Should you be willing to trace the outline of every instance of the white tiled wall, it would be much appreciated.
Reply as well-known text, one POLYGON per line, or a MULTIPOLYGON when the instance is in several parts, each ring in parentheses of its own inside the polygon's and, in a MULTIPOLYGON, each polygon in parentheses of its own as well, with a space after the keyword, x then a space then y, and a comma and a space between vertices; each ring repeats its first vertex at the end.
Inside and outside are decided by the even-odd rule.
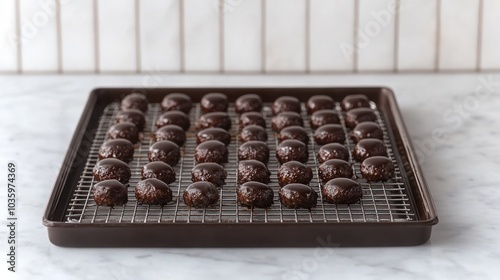
POLYGON ((197 73, 268 73, 283 72, 306 73, 429 71, 467 71, 500 70, 500 37, 497 32, 500 25, 500 0, 0 0, 0 73, 137 73, 164 72, 197 73))

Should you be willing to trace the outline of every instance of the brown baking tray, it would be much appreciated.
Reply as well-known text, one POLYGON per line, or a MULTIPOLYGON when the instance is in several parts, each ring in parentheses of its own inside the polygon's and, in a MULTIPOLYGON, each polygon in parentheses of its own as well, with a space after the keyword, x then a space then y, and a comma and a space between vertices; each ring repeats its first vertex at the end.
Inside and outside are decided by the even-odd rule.
MULTIPOLYGON (((421 172, 392 90, 381 87, 366 88, 164 88, 158 89, 102 88, 92 91, 79 122, 47 206, 42 222, 47 228, 50 241, 57 246, 82 247, 307 247, 374 246, 405 246, 422 244, 429 240, 432 228, 438 221, 430 193, 421 172), (147 148, 152 144, 151 133, 155 130, 154 122, 161 111, 159 104, 164 96, 172 92, 182 92, 191 96, 197 103, 205 93, 222 91, 233 103, 241 94, 258 93, 266 103, 263 113, 268 121, 269 146, 271 154, 268 166, 272 174, 270 186, 275 190, 274 205, 268 209, 248 209, 236 203, 237 124, 237 116, 232 105, 229 109, 233 122, 229 161, 225 166, 228 173, 226 184, 220 191, 221 198, 218 205, 202 210, 188 208, 182 201, 182 192, 191 182, 190 170, 194 165, 193 151, 196 146, 193 125, 201 113, 196 102, 190 115, 192 125, 187 134, 188 140, 182 149, 183 157, 176 168, 178 180, 170 186, 174 194, 173 202, 163 207, 136 204, 133 188, 140 179, 140 168, 147 163, 147 148), (304 103, 311 95, 330 95, 337 101, 350 94, 365 94, 372 102, 372 107, 378 114, 388 152, 396 167, 396 177, 385 183, 369 183, 360 177, 359 164, 352 161, 357 179, 363 187, 364 197, 360 203, 352 205, 336 205, 322 202, 320 196, 317 206, 310 211, 305 209, 287 209, 282 207, 277 197, 278 189, 276 176, 279 166, 273 152, 276 146, 276 138, 270 128, 270 105, 277 97, 286 95, 298 97, 304 103), (95 205, 90 190, 93 183, 92 169, 97 160, 97 151, 106 137, 106 132, 119 108, 120 99, 130 93, 139 91, 147 95, 150 102, 143 138, 135 150, 134 159, 129 165, 132 171, 129 190, 129 202, 124 206, 109 208, 95 205)), ((315 154, 319 147, 309 141, 310 157, 308 163, 315 173, 311 186, 320 194, 315 154)), ((310 129, 307 115, 303 109, 306 130, 310 129)), ((345 145, 352 151, 353 144, 350 138, 345 145)))

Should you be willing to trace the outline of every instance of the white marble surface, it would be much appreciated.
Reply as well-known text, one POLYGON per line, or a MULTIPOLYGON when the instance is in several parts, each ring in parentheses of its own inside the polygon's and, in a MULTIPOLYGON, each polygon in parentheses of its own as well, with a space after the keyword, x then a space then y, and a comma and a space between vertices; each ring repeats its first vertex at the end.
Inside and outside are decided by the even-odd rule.
MULTIPOLYGON (((142 86, 145 77, 134 76, 0 76, 0 179, 4 181, 7 161, 13 160, 18 164, 19 222, 18 279, 145 279, 149 277, 179 279, 232 279, 236 275, 244 279, 348 279, 355 278, 392 279, 495 279, 499 276, 500 244, 500 191, 499 187, 500 147, 499 135, 500 75, 493 76, 499 83, 492 88, 494 92, 476 104, 470 96, 487 76, 470 75, 286 76, 155 76, 161 86, 290 86, 385 85, 394 89, 411 136, 416 143, 431 139, 434 132, 441 128, 446 131, 446 135, 425 158, 422 167, 436 204, 440 222, 434 229, 430 242, 419 247, 387 248, 335 248, 327 251, 326 258, 315 259, 316 249, 127 249, 89 249, 59 248, 50 243, 40 219, 88 94, 92 88, 104 86, 142 86), (463 116, 457 118, 454 112, 444 118, 441 111, 459 109, 463 104, 478 105, 462 112, 463 116)), ((3 225, 0 232, 0 279, 17 279, 10 274, 6 274, 5 253, 7 245, 5 241, 6 229, 3 225)), ((0 221, 5 222, 5 191, 0 191, 0 221)))

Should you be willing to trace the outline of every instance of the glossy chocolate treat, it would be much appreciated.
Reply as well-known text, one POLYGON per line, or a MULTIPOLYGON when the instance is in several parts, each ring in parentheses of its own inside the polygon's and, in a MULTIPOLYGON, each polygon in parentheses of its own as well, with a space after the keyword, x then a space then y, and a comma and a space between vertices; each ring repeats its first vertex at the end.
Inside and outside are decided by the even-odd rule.
POLYGON ((310 120, 310 124, 313 129, 316 129, 326 124, 341 124, 341 122, 338 113, 336 112, 338 111, 325 109, 326 110, 321 110, 314 112, 311 116, 310 120))
POLYGON ((166 163, 174 167, 179 161, 181 156, 180 151, 178 145, 171 141, 167 140, 163 140, 155 143, 149 147, 148 156, 150 162, 161 161, 166 163))
POLYGON ((285 163, 279 168, 278 175, 278 181, 280 186, 282 187, 288 184, 293 183, 299 183, 308 185, 312 179, 313 175, 312 170, 310 167, 303 164, 297 161, 290 161, 285 163))
POLYGON ((114 125, 109 128, 108 133, 108 137, 111 139, 126 139, 133 143, 137 143, 139 140, 139 131, 138 129, 133 123, 129 122, 122 122, 114 125))
POLYGON ((280 131, 277 137, 279 142, 281 142, 288 139, 293 139, 298 140, 306 144, 308 144, 309 140, 309 136, 305 128, 304 128, 300 126, 290 126, 285 128, 280 131))
POLYGON ((386 181, 390 179, 394 176, 394 166, 392 162, 389 158, 382 156, 375 156, 366 159, 362 162, 361 167, 361 173, 364 178, 369 181, 376 182, 382 181, 386 181))
POLYGON ((240 131, 239 138, 240 142, 244 143, 250 141, 259 141, 266 142, 268 138, 268 136, 266 130, 260 126, 256 125, 250 125, 245 127, 240 131))
POLYGON ((326 124, 316 129, 313 136, 316 143, 320 145, 324 145, 330 143, 344 143, 346 139, 344 129, 341 125, 335 124, 326 124))
POLYGON ((228 108, 228 101, 227 96, 221 93, 209 93, 205 95, 201 99, 200 103, 201 109, 203 113, 216 112, 226 112, 228 108))
POLYGON ((150 178, 155 178, 160 180, 166 183, 166 184, 170 184, 176 181, 176 173, 174 169, 169 165, 161 161, 154 161, 156 162, 151 162, 142 167, 141 174, 141 179, 144 180, 150 178))
POLYGON ((297 209, 301 208, 310 209, 316 206, 317 202, 317 193, 310 187, 306 185, 298 183, 293 183, 287 185, 280 189, 279 193, 279 197, 282 204, 283 205, 288 208, 297 209))
POLYGON ((338 159, 331 159, 321 164, 318 168, 318 173, 321 180, 324 183, 336 178, 353 178, 353 170, 350 164, 346 161, 338 159))
POLYGON ((356 182, 350 179, 346 178, 336 178, 329 181, 325 184, 321 186, 322 197, 324 201, 329 203, 340 204, 353 204, 359 202, 363 196, 363 192, 361 186, 356 182))
POLYGON ((266 184, 270 182, 270 172, 264 163, 256 160, 243 160, 238 162, 238 184, 242 184, 246 182, 253 181, 261 182, 266 184))
POLYGON ((128 140, 124 139, 110 139, 103 143, 99 150, 99 160, 107 158, 115 158, 123 161, 128 163, 133 160, 134 151, 134 147, 132 143, 128 140))
POLYGON ((148 109, 148 101, 146 96, 142 94, 138 93, 132 93, 123 98, 121 102, 121 110, 133 109, 137 109, 145 113, 148 109))
POLYGON ((127 187, 118 181, 118 180, 113 179, 107 180, 99 182, 93 185, 92 190, 93 195, 96 205, 103 206, 120 206, 126 204, 128 200, 127 187))
POLYGON ((259 141, 248 141, 238 147, 238 159, 241 160, 257 160, 266 163, 269 161, 269 149, 267 145, 267 143, 259 141))
POLYGON ((227 173, 222 166, 216 163, 200 163, 193 168, 191 172, 191 178, 192 182, 205 181, 210 182, 219 187, 221 187, 225 184, 225 180, 227 176, 227 173))
POLYGON ((304 163, 308 162, 308 152, 307 145, 300 141, 292 139, 287 139, 289 140, 285 140, 278 145, 276 149, 276 156, 280 164, 290 161, 298 161, 304 163))
POLYGON ((223 129, 228 130, 231 128, 231 120, 228 114, 224 112, 210 112, 212 113, 208 113, 201 116, 196 123, 196 130, 198 131, 207 128, 214 127, 218 127, 223 129))
POLYGON ((121 111, 116 115, 115 120, 116 123, 126 122, 130 122, 134 124, 138 129, 140 131, 144 130, 145 120, 145 116, 143 112, 137 109, 126 109, 128 110, 121 111))
POLYGON ((184 202, 187 206, 197 208, 204 208, 214 204, 218 202, 219 198, 219 192, 214 184, 204 181, 199 181, 201 182, 196 182, 188 186, 184 192, 183 195, 184 202))
POLYGON ((364 139, 357 143, 352 152, 353 158, 357 160, 358 161, 362 161, 367 158, 369 157, 376 156, 387 156, 387 153, 386 148, 384 144, 381 140, 377 139, 364 139))
POLYGON ((210 162, 214 162, 220 164, 228 162, 228 150, 225 144, 217 140, 209 140, 200 144, 195 148, 194 155, 195 159, 197 163, 210 162))
POLYGON ((373 138, 381 140, 383 140, 383 133, 380 127, 377 123, 373 122, 363 122, 356 125, 356 126, 349 134, 350 138, 356 143, 363 139, 373 138))
POLYGON ((317 158, 320 164, 328 160, 333 159, 339 159, 347 161, 349 160, 349 152, 347 148, 343 145, 338 143, 330 143, 325 145, 323 145, 319 150, 318 149, 317 158))
POLYGON ((301 111, 301 106, 298 98, 294 97, 287 96, 283 96, 278 98, 277 98, 272 105, 272 109, 273 115, 278 115, 279 113, 286 112, 293 112, 300 113, 301 111))
POLYGON ((356 108, 351 110, 346 113, 346 115, 345 122, 347 127, 351 128, 355 128, 358 124, 365 122, 375 122, 377 119, 376 115, 372 109, 368 108, 356 108))
POLYGON ((226 145, 229 145, 231 141, 231 136, 225 129, 216 127, 211 127, 213 128, 207 128, 200 131, 196 134, 197 145, 198 144, 200 144, 206 141, 211 140, 217 140, 222 142, 226 145))
POLYGON ((258 208, 266 208, 270 207, 273 203, 274 192, 271 187, 266 184, 254 181, 244 183, 237 188, 237 197, 238 201, 242 206, 246 206, 249 208, 257 207, 258 208))
POLYGON ((187 95, 182 93, 170 93, 164 97, 161 103, 161 106, 164 111, 175 111, 175 110, 184 112, 185 114, 189 114, 190 111, 192 107, 192 102, 191 98, 187 95))
POLYGON ((303 120, 299 113, 293 112, 283 112, 272 118, 272 127, 274 131, 278 132, 282 130, 283 128, 291 126, 303 126, 303 120))
POLYGON ((370 107, 369 100, 365 95, 357 94, 353 95, 349 95, 344 98, 341 105, 344 110, 347 111, 351 110, 351 109, 363 107, 369 108, 370 107))
POLYGON ((266 128, 266 122, 262 114, 258 112, 247 112, 240 115, 239 123, 240 129, 243 127, 250 125, 258 125, 264 128, 266 128))
POLYGON ((306 105, 308 114, 311 114, 319 110, 328 109, 333 109, 335 105, 333 100, 330 96, 324 95, 316 95, 309 98, 306 105))
POLYGON ((187 115, 181 111, 169 111, 164 113, 159 116, 156 122, 156 126, 159 128, 163 126, 171 124, 180 126, 181 127, 186 131, 189 129, 190 125, 190 121, 187 115))
POLYGON ((108 159, 103 159, 97 162, 93 169, 93 176, 96 181, 101 181, 115 179, 124 184, 128 182, 131 176, 131 171, 128 165, 124 162, 120 160, 112 158, 106 158, 108 159))
POLYGON ((254 112, 259 112, 262 110, 263 104, 262 100, 259 95, 255 94, 247 94, 238 98, 235 103, 235 109, 237 113, 254 112))
POLYGON ((179 146, 183 146, 186 141, 186 134, 182 127, 181 127, 177 125, 170 124, 172 125, 167 125, 163 126, 157 130, 154 134, 155 141, 158 141, 169 140, 175 143, 179 146))
POLYGON ((135 188, 135 195, 136 199, 139 204, 158 205, 162 206, 172 201, 172 191, 168 185, 164 182, 158 179, 154 178, 149 178, 138 182, 135 188))

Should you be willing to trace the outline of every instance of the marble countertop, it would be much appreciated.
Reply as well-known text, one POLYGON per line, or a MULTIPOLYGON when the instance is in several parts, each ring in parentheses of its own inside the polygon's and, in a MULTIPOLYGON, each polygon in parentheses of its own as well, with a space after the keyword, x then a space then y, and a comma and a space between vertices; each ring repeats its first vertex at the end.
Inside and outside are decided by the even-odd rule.
MULTIPOLYGON (((481 74, 431 75, 409 75, 264 76, 165 76, 151 74, 147 76, 0 76, 0 178, 5 181, 7 162, 14 161, 18 167, 18 266, 15 275, 6 271, 7 227, 1 226, 0 231, 1 274, 3 279, 79 279, 143 279, 156 276, 175 279, 205 278, 210 279, 230 279, 236 276, 243 279, 347 279, 357 277, 380 279, 494 279, 500 272, 500 203, 499 173, 500 167, 500 75, 481 74), (394 89, 406 124, 422 162, 422 168, 436 204, 440 223, 434 227, 430 241, 423 246, 394 248, 365 248, 203 249, 60 248, 51 244, 41 218, 73 133, 91 88, 107 86, 133 87, 148 86, 348 86, 353 85, 384 85, 394 89), (327 250, 321 259, 317 258, 317 250, 327 250)), ((6 221, 6 190, 0 192, 0 220, 6 221)))

